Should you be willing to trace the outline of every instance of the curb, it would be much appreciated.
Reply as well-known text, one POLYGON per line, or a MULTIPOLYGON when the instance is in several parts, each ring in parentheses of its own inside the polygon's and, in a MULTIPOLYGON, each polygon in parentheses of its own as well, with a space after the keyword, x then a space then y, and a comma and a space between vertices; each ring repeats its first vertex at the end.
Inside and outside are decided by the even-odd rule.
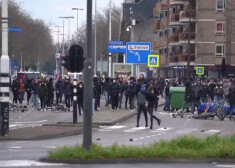
POLYGON ((44 140, 58 138, 69 136, 79 135, 82 134, 82 131, 75 131, 71 132, 63 133, 51 135, 41 136, 29 138, 7 138, 9 137, 2 138, 1 137, 0 142, 9 141, 27 141, 31 140, 29 141, 34 140, 44 140))
POLYGON ((157 163, 235 163, 235 159, 234 158, 230 159, 217 158, 203 159, 188 159, 178 158, 180 159, 172 158, 173 159, 165 158, 159 158, 141 159, 143 158, 135 159, 116 159, 98 160, 79 160, 81 159, 75 160, 66 160, 54 159, 44 158, 40 158, 39 160, 40 162, 53 163, 73 164, 138 164, 157 163))

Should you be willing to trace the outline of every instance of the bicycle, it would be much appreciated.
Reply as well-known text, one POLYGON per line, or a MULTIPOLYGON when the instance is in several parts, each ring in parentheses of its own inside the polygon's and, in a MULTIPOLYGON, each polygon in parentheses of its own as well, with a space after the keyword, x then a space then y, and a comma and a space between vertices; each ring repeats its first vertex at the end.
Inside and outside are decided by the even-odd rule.
POLYGON ((9 109, 8 109, 10 113, 10 111, 14 112, 19 111, 23 112, 28 111, 28 107, 25 105, 10 103, 9 104, 9 109))
POLYGON ((62 105, 58 104, 57 106, 57 104, 53 104, 45 109, 50 110, 53 112, 66 112, 67 110, 67 108, 62 105))

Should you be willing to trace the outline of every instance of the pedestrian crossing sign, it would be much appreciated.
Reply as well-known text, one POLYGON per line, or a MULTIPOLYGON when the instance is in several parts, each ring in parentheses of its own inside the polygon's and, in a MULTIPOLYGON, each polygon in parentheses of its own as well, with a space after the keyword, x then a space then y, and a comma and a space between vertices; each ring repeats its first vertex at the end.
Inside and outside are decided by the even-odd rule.
POLYGON ((159 55, 148 55, 148 67, 159 67, 159 55))
POLYGON ((199 75, 204 75, 204 67, 196 67, 196 74, 199 75))

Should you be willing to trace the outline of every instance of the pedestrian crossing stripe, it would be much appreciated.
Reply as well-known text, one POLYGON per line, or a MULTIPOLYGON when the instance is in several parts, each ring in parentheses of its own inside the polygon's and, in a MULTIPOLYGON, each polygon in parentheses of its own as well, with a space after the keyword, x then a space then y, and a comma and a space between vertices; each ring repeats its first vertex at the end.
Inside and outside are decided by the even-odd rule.
POLYGON ((159 55, 148 55, 148 67, 159 67, 159 55))

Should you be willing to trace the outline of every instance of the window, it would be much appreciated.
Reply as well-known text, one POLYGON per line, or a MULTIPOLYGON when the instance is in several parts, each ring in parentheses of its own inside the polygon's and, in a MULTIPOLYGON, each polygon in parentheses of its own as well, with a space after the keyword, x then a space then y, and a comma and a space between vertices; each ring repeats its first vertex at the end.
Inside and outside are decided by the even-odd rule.
POLYGON ((225 26, 224 22, 217 22, 216 25, 216 34, 220 34, 218 35, 224 34, 224 24, 225 26))
POLYGON ((215 56, 218 57, 224 57, 225 53, 225 46, 222 44, 217 44, 216 47, 216 51, 215 56))
POLYGON ((164 49, 165 54, 167 54, 167 48, 164 49))
POLYGON ((217 12, 221 12, 225 11, 226 7, 226 1, 224 0, 217 0, 217 7, 216 8, 217 12))
POLYGON ((159 54, 162 54, 162 49, 159 49, 159 54))

